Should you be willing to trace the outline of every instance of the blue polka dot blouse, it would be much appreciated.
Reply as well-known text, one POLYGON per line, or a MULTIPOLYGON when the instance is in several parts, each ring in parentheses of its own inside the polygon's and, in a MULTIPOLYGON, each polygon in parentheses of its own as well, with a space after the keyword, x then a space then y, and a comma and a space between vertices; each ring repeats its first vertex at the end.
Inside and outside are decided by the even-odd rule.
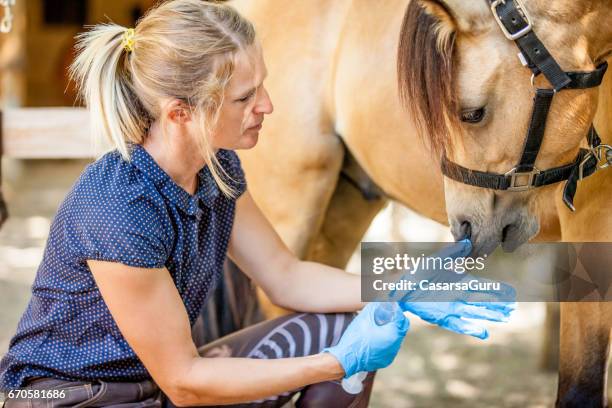
MULTIPOLYGON (((199 172, 199 185, 194 197, 176 184, 158 165, 141 145, 132 145, 130 162, 123 160, 117 151, 111 151, 87 167, 60 206, 52 224, 44 255, 32 287, 32 297, 11 341, 8 352, 0 362, 0 391, 21 387, 27 377, 40 376, 69 380, 139 381, 151 377, 120 332, 103 300, 86 262, 89 259, 111 261, 137 267, 154 268, 167 267, 182 299, 192 326, 221 272, 234 219, 235 199, 228 198, 219 190, 207 166, 199 172)), ((217 158, 230 177, 227 181, 240 195, 246 190, 246 183, 237 155, 230 150, 218 150, 217 158)))

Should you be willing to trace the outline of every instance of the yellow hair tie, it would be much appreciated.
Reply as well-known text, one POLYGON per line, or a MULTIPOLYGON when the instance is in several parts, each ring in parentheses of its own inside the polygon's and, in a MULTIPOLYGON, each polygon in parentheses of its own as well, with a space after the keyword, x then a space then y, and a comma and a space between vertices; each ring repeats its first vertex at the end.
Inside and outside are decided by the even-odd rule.
POLYGON ((128 28, 124 33, 123 37, 122 44, 126 52, 132 52, 133 50, 134 44, 134 40, 135 32, 133 28, 128 28))

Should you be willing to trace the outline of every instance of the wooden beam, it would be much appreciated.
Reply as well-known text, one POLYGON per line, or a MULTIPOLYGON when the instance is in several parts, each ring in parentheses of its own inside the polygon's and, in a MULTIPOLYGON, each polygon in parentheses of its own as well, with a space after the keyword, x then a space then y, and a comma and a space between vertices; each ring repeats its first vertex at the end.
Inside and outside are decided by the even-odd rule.
POLYGON ((3 119, 2 124, 3 144, 2 148, 4 156, 14 158, 25 159, 94 158, 96 154, 89 129, 88 112, 83 108, 68 108, 64 107, 52 108, 22 108, 8 109, 2 112, 3 119))

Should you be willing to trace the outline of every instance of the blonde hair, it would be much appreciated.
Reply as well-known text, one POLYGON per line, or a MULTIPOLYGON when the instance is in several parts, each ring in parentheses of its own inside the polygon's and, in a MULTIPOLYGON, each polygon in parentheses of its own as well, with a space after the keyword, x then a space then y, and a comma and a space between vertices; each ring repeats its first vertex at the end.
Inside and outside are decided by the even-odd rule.
POLYGON ((160 101, 165 98, 176 98, 187 104, 199 122, 203 134, 198 140, 199 147, 220 190, 227 196, 234 197, 236 191, 225 181, 230 177, 219 163, 207 138, 218 119, 225 88, 231 77, 237 52, 254 43, 256 33, 251 23, 242 17, 230 6, 198 0, 172 0, 159 4, 150 10, 139 20, 134 29, 132 46, 126 50, 124 38, 127 28, 113 23, 95 25, 88 31, 77 36, 77 56, 70 68, 70 75, 79 85, 79 93, 89 109, 94 140, 108 139, 125 160, 129 160, 129 143, 142 144, 151 122, 161 116, 160 101))

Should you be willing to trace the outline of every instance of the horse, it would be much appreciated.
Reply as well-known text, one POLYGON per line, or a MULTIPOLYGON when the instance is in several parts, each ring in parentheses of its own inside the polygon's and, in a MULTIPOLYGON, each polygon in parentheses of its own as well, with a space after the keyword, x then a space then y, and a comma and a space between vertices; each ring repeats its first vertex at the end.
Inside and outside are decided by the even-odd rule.
MULTIPOLYGON (((451 172, 442 173, 443 158, 469 172, 504 175, 517 164, 530 122, 535 87, 551 99, 537 153, 537 169, 548 169, 574 161, 593 121, 604 145, 612 143, 612 79, 606 77, 600 86, 554 92, 546 78, 523 64, 530 65, 505 33, 487 1, 433 0, 390 0, 374 3, 369 0, 304 0, 285 5, 273 0, 235 0, 228 2, 254 23, 270 71, 266 85, 277 110, 266 120, 256 148, 239 152, 246 174, 249 191, 287 245, 299 257, 343 268, 372 220, 388 200, 394 200, 428 218, 449 226, 456 239, 469 235, 477 252, 484 253, 499 245, 510 251, 529 240, 583 242, 612 240, 611 196, 612 171, 598 171, 569 187, 570 201, 566 181, 529 189, 538 171, 518 172, 511 184, 515 191, 500 191, 467 184, 451 172)), ((535 32, 545 49, 564 71, 588 72, 596 70, 612 53, 612 23, 612 5, 609 0, 563 0, 552 2, 537 0, 494 1, 496 7, 519 4, 513 18, 529 18, 529 31, 535 32)), ((561 303, 561 330, 557 406, 606 406, 606 384, 612 310, 608 303, 561 303)), ((268 317, 284 313, 259 293, 268 317)))

